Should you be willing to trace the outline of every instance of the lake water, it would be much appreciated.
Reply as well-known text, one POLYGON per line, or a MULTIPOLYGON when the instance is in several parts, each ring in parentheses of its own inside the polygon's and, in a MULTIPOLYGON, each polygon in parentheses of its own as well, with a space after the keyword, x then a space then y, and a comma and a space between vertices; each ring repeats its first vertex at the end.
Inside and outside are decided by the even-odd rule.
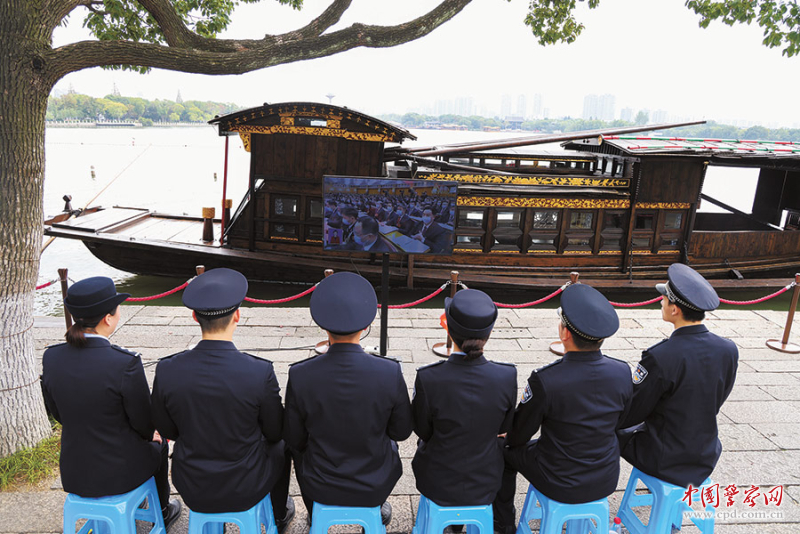
MULTIPOLYGON (((216 128, 209 126, 168 128, 48 128, 46 134, 46 173, 44 203, 46 216, 59 214, 64 206, 63 195, 71 194, 73 208, 84 208, 104 187, 109 186, 91 205, 144 207, 164 213, 199 216, 203 206, 219 206, 222 193, 224 166, 224 138, 218 136, 216 128)), ((186 280, 135 275, 115 269, 97 260, 78 240, 56 239, 42 255, 38 284, 56 279, 58 268, 68 268, 70 279, 77 280, 90 276, 105 275, 114 279, 120 290, 139 296, 156 294, 177 286, 186 280)), ((757 172, 751 170, 710 168, 703 192, 750 213, 757 172)), ((227 197, 234 199, 234 209, 246 192, 250 154, 244 151, 240 138, 230 137, 227 197)), ((507 138, 528 133, 416 130, 417 141, 404 143, 404 146, 427 145, 507 138)), ((36 292, 35 309, 37 315, 57 315, 62 314, 60 288, 56 284, 36 292)), ((304 287, 295 285, 253 284, 248 295, 258 298, 278 298, 298 293, 304 287)), ((393 291, 391 300, 396 303, 412 301, 427 292, 393 291)), ((180 294, 153 302, 159 305, 180 305, 180 294)), ((782 297, 773 301, 771 307, 786 307, 789 300, 782 297)), ((308 298, 295 301, 295 305, 307 306, 308 298)), ((432 306, 441 306, 441 298, 431 301, 432 306)), ((513 302, 528 300, 516 294, 513 302)), ((702 210, 718 210, 706 203, 702 210)), ((531 300, 542 295, 530 295, 531 300)), ((746 298, 738 294, 734 298, 746 298)))

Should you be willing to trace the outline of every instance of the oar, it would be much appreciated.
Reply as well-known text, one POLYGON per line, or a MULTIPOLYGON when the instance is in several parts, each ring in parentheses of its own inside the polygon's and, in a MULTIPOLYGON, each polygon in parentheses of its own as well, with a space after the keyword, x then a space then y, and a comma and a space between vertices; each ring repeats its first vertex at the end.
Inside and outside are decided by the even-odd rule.
MULTIPOLYGON (((149 145, 132 160, 107 184, 80 210, 76 213, 80 213, 84 211, 106 190, 130 167, 153 145, 149 145)), ((43 246, 40 254, 44 252, 55 239, 57 237, 50 237, 46 243, 43 246)), ((70 219, 74 216, 70 214, 65 221, 70 219)))

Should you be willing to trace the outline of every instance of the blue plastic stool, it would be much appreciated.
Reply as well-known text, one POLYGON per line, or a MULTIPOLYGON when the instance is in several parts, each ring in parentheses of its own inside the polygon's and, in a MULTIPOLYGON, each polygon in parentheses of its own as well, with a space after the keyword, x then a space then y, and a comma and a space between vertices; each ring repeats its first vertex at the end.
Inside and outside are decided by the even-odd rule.
POLYGON ((348 507, 328 505, 313 502, 312 525, 309 534, 327 534, 330 526, 342 524, 353 525, 357 524, 363 527, 366 534, 385 534, 386 531, 381 519, 380 506, 372 507, 348 507))
MULTIPOLYGON (((631 534, 670 534, 673 527, 680 530, 684 512, 692 510, 683 500, 686 489, 666 482, 646 474, 637 469, 633 468, 617 515, 621 518, 623 524, 631 534), (631 508, 640 506, 650 506, 650 513, 647 525, 644 525, 631 508), (646 494, 636 494, 637 480, 642 482, 650 492, 646 494)), ((714 534, 714 507, 709 503, 704 511, 710 512, 706 518, 691 517, 691 520, 703 534, 714 534)), ((706 486, 712 484, 711 480, 707 479, 702 486, 706 486)))
POLYGON ((88 519, 81 529, 78 534, 86 534, 91 530, 96 534, 103 534, 111 532, 115 534, 136 534, 136 520, 146 521, 154 524, 151 534, 162 534, 166 533, 155 481, 152 477, 139 487, 129 492, 124 494, 94 498, 86 498, 73 494, 68 494, 64 503, 63 512, 63 534, 74 534, 76 522, 81 519, 88 519), (147 499, 148 508, 139 508, 147 499))
POLYGON ((261 525, 264 525, 266 534, 278 534, 269 493, 264 499, 248 510, 237 512, 205 513, 190 511, 188 531, 189 534, 223 534, 225 522, 237 525, 241 534, 261 534, 261 525))
POLYGON ((550 499, 530 485, 522 511, 516 534, 530 534, 529 521, 536 519, 541 519, 539 534, 561 534, 564 523, 567 522, 567 534, 585 534, 589 531, 593 534, 608 534, 609 526, 609 508, 607 498, 586 503, 574 504, 567 504, 550 499))
POLYGON ((415 523, 411 534, 441 534, 445 527, 458 524, 467 526, 467 534, 493 534, 493 512, 491 504, 480 506, 469 506, 443 507, 421 495, 415 523))

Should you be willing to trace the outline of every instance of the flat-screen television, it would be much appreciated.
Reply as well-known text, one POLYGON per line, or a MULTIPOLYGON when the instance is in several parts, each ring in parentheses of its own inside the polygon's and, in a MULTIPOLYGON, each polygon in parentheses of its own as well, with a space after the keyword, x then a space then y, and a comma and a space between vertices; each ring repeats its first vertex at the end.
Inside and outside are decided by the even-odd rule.
POLYGON ((323 245, 325 251, 344 251, 378 253, 452 255, 458 182, 442 181, 332 176, 324 176, 323 187, 324 208, 323 245))

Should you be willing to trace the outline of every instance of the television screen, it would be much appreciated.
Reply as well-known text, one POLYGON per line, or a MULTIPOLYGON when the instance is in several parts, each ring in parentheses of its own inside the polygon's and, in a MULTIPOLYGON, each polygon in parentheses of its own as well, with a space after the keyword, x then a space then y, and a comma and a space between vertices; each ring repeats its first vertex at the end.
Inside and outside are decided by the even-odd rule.
POLYGON ((324 250, 378 253, 420 254, 452 255, 454 229, 456 218, 457 182, 333 176, 325 176, 323 184, 324 210, 323 235, 324 250))

